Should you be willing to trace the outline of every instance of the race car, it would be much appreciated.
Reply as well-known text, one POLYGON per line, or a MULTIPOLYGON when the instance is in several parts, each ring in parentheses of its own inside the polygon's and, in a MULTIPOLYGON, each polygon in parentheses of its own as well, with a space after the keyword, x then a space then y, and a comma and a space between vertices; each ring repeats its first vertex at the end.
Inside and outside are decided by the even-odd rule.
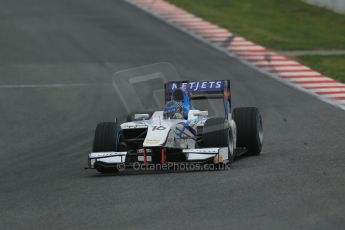
POLYGON ((231 101, 230 80, 219 80, 217 81, 174 81, 165 83, 165 108, 160 111, 135 113, 129 114, 126 122, 118 123, 117 119, 113 122, 103 122, 98 124, 95 133, 92 153, 88 157, 88 167, 103 173, 117 172, 121 168, 130 168, 136 165, 144 166, 174 163, 179 164, 185 163, 192 164, 202 164, 225 165, 230 164, 235 157, 243 154, 260 155, 263 143, 263 131, 262 120, 258 107, 242 107, 231 110, 231 101), (211 102, 218 99, 222 106, 221 116, 213 116, 206 110, 201 110, 195 107, 197 101, 206 101, 211 102))

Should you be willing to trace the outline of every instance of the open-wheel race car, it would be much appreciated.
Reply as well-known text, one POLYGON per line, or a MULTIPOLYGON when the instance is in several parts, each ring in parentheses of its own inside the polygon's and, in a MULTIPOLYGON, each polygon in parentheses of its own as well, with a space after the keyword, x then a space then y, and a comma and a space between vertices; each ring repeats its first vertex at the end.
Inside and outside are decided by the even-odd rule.
POLYGON ((216 166, 230 164, 235 157, 244 154, 259 155, 262 149, 263 137, 262 118, 257 107, 242 107, 231 110, 230 80, 220 80, 218 81, 177 81, 165 83, 165 108, 161 111, 133 113, 129 114, 126 122, 119 124, 116 118, 114 122, 103 122, 98 124, 95 133, 92 153, 88 157, 89 167, 103 173, 112 172, 117 172, 119 168, 130 168, 136 165, 144 166, 149 165, 160 165, 172 163, 177 164, 212 164, 216 166), (222 108, 213 108, 218 115, 214 116, 207 110, 201 110, 195 107, 200 101, 207 102, 212 105, 214 99, 218 99, 222 108))

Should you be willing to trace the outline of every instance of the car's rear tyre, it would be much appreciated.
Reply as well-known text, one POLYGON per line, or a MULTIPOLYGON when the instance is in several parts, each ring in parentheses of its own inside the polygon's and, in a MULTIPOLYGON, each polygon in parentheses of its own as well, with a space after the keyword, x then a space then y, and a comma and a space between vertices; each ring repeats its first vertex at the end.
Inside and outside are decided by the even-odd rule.
MULTIPOLYGON (((116 124, 115 122, 102 122, 97 125, 93 144, 93 152, 106 152, 117 151, 118 145, 117 141, 118 143, 119 128, 116 124)), ((96 170, 102 173, 113 173, 118 171, 115 166, 114 168, 104 167, 103 167, 97 163, 95 167, 97 169, 96 170)))
POLYGON ((242 108, 235 108, 233 112, 233 118, 236 124, 237 130, 237 147, 242 147, 247 148, 248 154, 253 155, 258 155, 261 153, 263 142, 263 131, 262 120, 261 115, 258 108, 254 107, 244 107, 242 108))
POLYGON ((225 118, 220 118, 216 117, 218 118, 211 118, 206 121, 203 128, 202 137, 203 147, 207 148, 218 147, 228 147, 230 153, 229 158, 229 162, 232 162, 232 158, 234 150, 234 146, 231 128, 225 118))

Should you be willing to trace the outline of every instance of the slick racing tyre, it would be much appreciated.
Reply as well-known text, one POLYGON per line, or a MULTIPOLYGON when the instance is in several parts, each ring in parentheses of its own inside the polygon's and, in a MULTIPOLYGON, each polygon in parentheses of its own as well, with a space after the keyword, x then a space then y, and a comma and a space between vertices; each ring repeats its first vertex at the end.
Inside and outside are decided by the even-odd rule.
MULTIPOLYGON (((118 147, 118 136, 120 131, 115 122, 103 122, 98 124, 96 128, 93 146, 93 152, 112 152, 117 151, 118 147)), ((102 164, 97 164, 97 162, 96 161, 95 166, 96 170, 102 173, 111 173, 119 171, 114 167, 110 165, 102 164)))
POLYGON ((207 148, 218 147, 216 148, 223 147, 228 147, 231 157, 229 155, 229 162, 231 162, 234 151, 234 143, 231 129, 226 119, 224 118, 209 118, 205 123, 203 128, 202 137, 203 147, 207 148))
POLYGON ((237 147, 244 147, 248 149, 248 154, 253 155, 260 155, 263 143, 263 132, 262 119, 258 108, 254 107, 244 107, 242 108, 235 108, 233 112, 233 118, 236 124, 237 130, 237 147))

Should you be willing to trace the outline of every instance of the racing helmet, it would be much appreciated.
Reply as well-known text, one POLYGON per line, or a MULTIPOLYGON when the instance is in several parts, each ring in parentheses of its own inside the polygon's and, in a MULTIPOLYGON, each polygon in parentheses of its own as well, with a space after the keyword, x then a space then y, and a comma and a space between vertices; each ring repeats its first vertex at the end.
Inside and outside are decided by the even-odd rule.
POLYGON ((165 115, 168 117, 173 118, 179 117, 187 119, 188 117, 188 113, 189 111, 192 107, 190 103, 190 98, 188 92, 187 92, 180 88, 176 88, 178 89, 174 89, 171 95, 171 101, 169 101, 166 105, 165 111, 165 115))
POLYGON ((172 100, 175 101, 184 101, 185 96, 185 92, 182 89, 178 88, 179 89, 175 89, 172 94, 172 100))

